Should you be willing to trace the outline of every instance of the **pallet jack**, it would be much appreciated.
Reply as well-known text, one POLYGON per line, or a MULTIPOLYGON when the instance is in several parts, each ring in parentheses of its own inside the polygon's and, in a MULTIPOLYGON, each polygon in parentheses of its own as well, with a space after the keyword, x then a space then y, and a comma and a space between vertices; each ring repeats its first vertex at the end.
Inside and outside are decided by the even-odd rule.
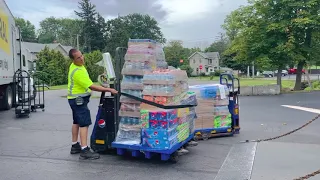
MULTIPOLYGON (((108 53, 104 53, 102 62, 96 63, 103 67, 106 71, 101 75, 98 78, 99 83, 103 86, 113 88, 118 91, 118 95, 114 95, 106 96, 106 93, 101 93, 100 100, 98 108, 98 112, 96 116, 96 119, 90 139, 90 145, 93 150, 97 152, 102 153, 114 152, 115 149, 112 148, 112 142, 114 142, 119 126, 120 119, 118 113, 121 105, 120 100, 120 94, 139 101, 153 105, 162 108, 165 106, 156 103, 141 99, 132 95, 121 92, 121 84, 122 77, 121 72, 124 62, 124 56, 126 53, 126 48, 119 47, 116 49, 115 64, 115 70, 114 70, 110 54, 108 53)), ((195 146, 199 144, 192 139, 177 151, 177 157, 188 153, 187 146, 195 146)), ((197 105, 182 105, 180 106, 169 106, 164 108, 180 108, 193 107, 197 105)))
MULTIPOLYGON (((90 139, 90 145, 93 150, 97 152, 107 152, 112 150, 111 144, 115 139, 119 124, 118 111, 120 107, 119 100, 120 100, 118 95, 114 95, 106 96, 106 92, 102 92, 100 98, 97 116, 96 114, 96 119, 90 139)), ((110 53, 104 53, 102 61, 97 64, 103 66, 105 70, 104 74, 98 76, 98 82, 104 87, 108 87, 116 89, 120 95, 120 81, 121 77, 120 70, 121 65, 124 61, 124 56, 120 55, 125 53, 119 51, 126 51, 122 48, 117 48, 116 53, 117 51, 116 58, 116 71, 114 71, 113 65, 111 59, 110 53), (117 75, 114 73, 117 72, 117 75)))
POLYGON ((239 134, 240 132, 239 113, 239 102, 240 86, 240 82, 239 78, 234 77, 232 74, 226 73, 224 73, 220 75, 220 84, 225 85, 228 87, 229 91, 229 103, 228 107, 231 114, 232 120, 232 121, 231 125, 233 134, 239 134), (237 85, 235 88, 235 81, 237 81, 237 85), (231 83, 228 82, 232 81, 231 82, 231 83))

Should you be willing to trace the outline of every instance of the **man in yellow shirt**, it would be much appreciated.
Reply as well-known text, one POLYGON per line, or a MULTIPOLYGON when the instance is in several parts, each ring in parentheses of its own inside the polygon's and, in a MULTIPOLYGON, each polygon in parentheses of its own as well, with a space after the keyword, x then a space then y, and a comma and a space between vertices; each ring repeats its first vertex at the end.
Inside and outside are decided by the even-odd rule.
POLYGON ((91 94, 91 90, 101 92, 111 92, 113 95, 118 93, 115 89, 94 85, 84 65, 84 57, 80 51, 76 49, 71 49, 69 52, 69 56, 73 61, 69 67, 68 82, 68 101, 70 106, 72 110, 73 117, 72 136, 72 144, 70 153, 73 154, 80 153, 80 159, 97 159, 100 157, 98 153, 93 152, 87 144, 88 132, 88 127, 92 124, 91 119, 90 111, 87 106, 89 102, 91 94), (80 143, 78 142, 79 128, 80 130, 80 143))

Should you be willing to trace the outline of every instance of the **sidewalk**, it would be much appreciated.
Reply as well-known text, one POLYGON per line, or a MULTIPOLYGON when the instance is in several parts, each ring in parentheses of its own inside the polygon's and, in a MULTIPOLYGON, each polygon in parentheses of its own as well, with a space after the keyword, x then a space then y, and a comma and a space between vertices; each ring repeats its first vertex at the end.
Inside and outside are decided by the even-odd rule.
MULTIPOLYGON (((320 145, 312 144, 287 143, 277 142, 273 142, 268 142, 235 144, 234 145, 215 179, 216 180, 267 180, 292 180, 320 169, 320 158, 319 154, 320 150, 320 145)), ((320 179, 320 174, 308 179, 313 180, 320 179)))

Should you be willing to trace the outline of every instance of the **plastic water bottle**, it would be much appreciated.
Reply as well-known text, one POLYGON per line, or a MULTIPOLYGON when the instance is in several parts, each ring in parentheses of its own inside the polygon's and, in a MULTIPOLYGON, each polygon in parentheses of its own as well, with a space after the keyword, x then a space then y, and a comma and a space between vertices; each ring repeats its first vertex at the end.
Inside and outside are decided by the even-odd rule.
POLYGON ((126 65, 126 69, 130 70, 134 67, 131 67, 134 65, 130 62, 127 62, 126 65))

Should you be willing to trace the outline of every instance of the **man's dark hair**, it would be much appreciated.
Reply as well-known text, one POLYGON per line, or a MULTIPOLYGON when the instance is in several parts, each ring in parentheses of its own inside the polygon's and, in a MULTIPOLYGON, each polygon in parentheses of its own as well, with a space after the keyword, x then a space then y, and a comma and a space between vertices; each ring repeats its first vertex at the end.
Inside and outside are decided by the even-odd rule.
POLYGON ((74 58, 73 54, 79 50, 75 49, 71 49, 69 52, 69 58, 73 60, 74 58))

